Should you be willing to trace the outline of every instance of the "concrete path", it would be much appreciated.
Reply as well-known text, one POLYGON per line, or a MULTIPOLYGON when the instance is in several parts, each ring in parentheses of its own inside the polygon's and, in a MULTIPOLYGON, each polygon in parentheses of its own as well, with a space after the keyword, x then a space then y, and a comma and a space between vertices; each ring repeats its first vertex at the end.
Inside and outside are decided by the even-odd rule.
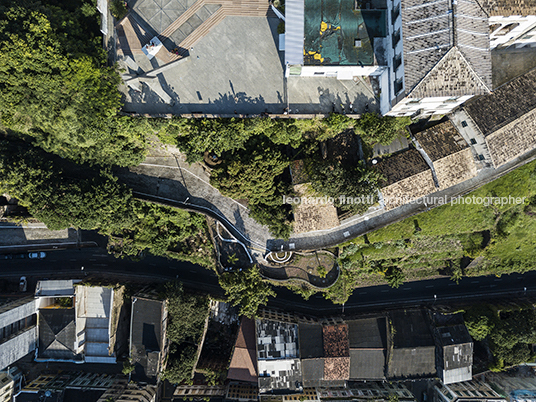
POLYGON ((294 251, 317 250, 337 245, 343 242, 440 205, 442 201, 466 194, 498 178, 523 165, 536 159, 536 149, 504 165, 498 169, 488 168, 480 170, 477 176, 450 188, 429 195, 424 202, 409 204, 387 211, 379 209, 366 215, 355 216, 343 221, 340 226, 332 229, 293 235, 289 241, 274 239, 270 236, 268 229, 249 217, 247 207, 236 201, 224 196, 209 183, 209 171, 201 164, 188 165, 185 161, 184 156, 173 147, 167 150, 153 151, 144 163, 134 168, 117 170, 119 180, 137 191, 206 208, 224 216, 250 243, 250 250, 256 261, 263 262, 263 254, 269 250, 287 250, 294 251))
POLYGON ((128 169, 119 169, 116 173, 120 180, 138 192, 174 200, 196 206, 207 208, 225 217, 245 238, 249 239, 251 248, 260 252, 264 252, 268 241, 271 237, 267 228, 261 225, 248 216, 248 207, 230 198, 223 196, 217 189, 210 185, 210 178, 208 169, 199 163, 189 165, 185 160, 185 156, 171 146, 167 150, 152 151, 150 155, 145 162, 136 167, 128 169))

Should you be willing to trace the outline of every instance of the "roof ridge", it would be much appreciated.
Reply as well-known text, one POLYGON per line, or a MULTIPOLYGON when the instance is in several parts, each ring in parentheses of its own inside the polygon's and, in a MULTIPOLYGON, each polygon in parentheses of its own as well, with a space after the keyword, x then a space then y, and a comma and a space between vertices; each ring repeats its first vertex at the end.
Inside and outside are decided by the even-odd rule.
POLYGON ((449 51, 442 56, 437 62, 428 72, 413 88, 406 96, 407 97, 413 94, 429 76, 431 73, 435 71, 439 64, 451 53, 455 46, 453 45, 449 50, 449 51))
POLYGON ((418 91, 422 85, 424 85, 429 77, 434 73, 435 73, 441 64, 445 63, 448 57, 455 53, 459 55, 469 70, 473 78, 476 78, 477 82, 489 93, 492 92, 474 70, 469 62, 460 50, 457 45, 453 45, 449 50, 428 72, 414 87, 411 91, 407 96, 411 96, 413 93, 418 91))
POLYGON ((457 46, 458 45, 454 46, 463 59, 470 70, 477 79, 484 87, 488 92, 489 93, 491 93, 491 91, 481 78, 476 72, 473 68, 471 64, 466 58, 463 53, 460 49, 459 50, 457 46))

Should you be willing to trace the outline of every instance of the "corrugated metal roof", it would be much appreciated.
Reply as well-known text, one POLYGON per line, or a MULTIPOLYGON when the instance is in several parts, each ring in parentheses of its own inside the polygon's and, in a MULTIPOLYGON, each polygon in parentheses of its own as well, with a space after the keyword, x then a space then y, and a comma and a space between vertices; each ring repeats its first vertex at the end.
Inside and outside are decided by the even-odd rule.
POLYGON ((285 25, 285 63, 290 65, 297 64, 303 64, 303 52, 304 30, 304 0, 288 0, 285 4, 285 16, 286 20, 285 25))

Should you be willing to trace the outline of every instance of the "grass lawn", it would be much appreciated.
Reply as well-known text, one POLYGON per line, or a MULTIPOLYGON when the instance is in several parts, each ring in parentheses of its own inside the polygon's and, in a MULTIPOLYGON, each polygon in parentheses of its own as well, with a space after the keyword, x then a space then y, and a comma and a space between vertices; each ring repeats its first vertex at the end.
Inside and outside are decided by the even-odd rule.
POLYGON ((536 160, 470 193, 456 204, 438 207, 352 240, 340 246, 341 279, 325 293, 325 297, 337 303, 343 303, 356 287, 387 284, 397 287, 404 281, 446 276, 456 280, 464 276, 499 275, 514 272, 525 272, 536 268, 533 263, 536 259, 536 160), (480 197, 525 197, 524 204, 475 204, 472 199, 480 197))

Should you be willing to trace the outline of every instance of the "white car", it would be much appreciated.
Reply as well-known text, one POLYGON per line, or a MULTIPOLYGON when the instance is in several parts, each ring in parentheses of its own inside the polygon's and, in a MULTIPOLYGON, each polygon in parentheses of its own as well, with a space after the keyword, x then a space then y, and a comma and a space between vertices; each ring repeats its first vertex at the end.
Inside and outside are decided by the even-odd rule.
POLYGON ((26 292, 27 290, 27 280, 25 276, 23 276, 20 278, 19 287, 20 292, 26 292))
POLYGON ((42 259, 46 257, 46 253, 44 252, 33 252, 29 253, 29 258, 32 259, 42 259))

